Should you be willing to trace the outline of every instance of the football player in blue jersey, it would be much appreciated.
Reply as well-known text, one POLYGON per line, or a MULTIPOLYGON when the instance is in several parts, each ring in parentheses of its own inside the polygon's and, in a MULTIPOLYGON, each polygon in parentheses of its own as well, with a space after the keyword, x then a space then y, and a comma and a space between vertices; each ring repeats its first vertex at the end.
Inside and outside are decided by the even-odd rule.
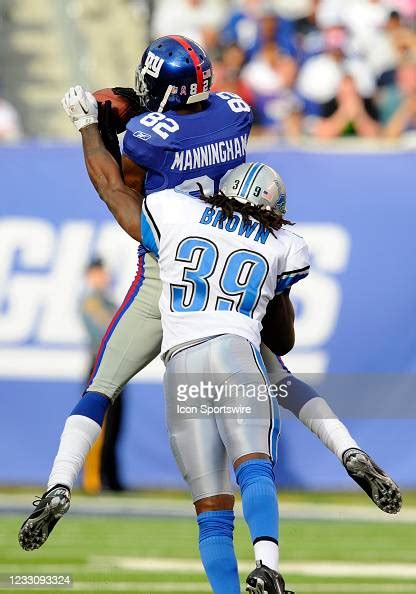
POLYGON ((247 143, 253 118, 250 106, 238 96, 230 93, 210 93, 212 81, 212 65, 205 51, 191 40, 178 36, 172 36, 157 40, 149 46, 136 73, 136 93, 141 96, 148 112, 133 118, 128 122, 123 144, 124 164, 130 176, 139 167, 146 172, 144 188, 146 194, 168 188, 198 193, 198 182, 207 190, 218 190, 220 180, 229 169, 245 161, 247 143), (181 73, 177 73, 180 65, 181 73))
MULTIPOLYGON (((123 209, 106 197, 106 203, 124 230, 137 240, 136 211, 139 195, 170 188, 196 195, 200 184, 205 194, 211 195, 218 191, 221 180, 229 170, 245 161, 247 140, 252 122, 251 108, 238 96, 228 93, 211 93, 212 67, 206 52, 192 40, 178 36, 168 36, 155 41, 146 50, 136 73, 136 90, 143 112, 130 120, 125 137, 122 164, 125 184, 123 209)), ((160 353, 162 331, 158 304, 161 290, 158 265, 150 253, 140 245, 137 275, 119 310, 112 321, 103 339, 88 387, 66 422, 46 491, 21 529, 18 539, 25 550, 41 547, 58 520, 69 507, 70 492, 87 453, 100 432, 106 411, 126 383, 160 353)), ((322 398, 299 379, 289 398, 281 399, 281 404, 290 410, 336 454, 352 477, 382 510, 391 513, 399 512, 401 501, 398 487, 357 445, 345 427, 322 398)), ((76 86, 68 92, 63 101, 64 108, 78 130, 83 130, 98 122, 98 106, 93 96, 76 86)), ((280 332, 277 338, 272 325, 264 323, 262 354, 272 380, 282 371, 282 364, 275 354, 285 354, 291 347, 291 337, 280 332)), ((86 159, 90 177, 102 198, 101 184, 114 183, 118 189, 121 182, 114 177, 107 152, 97 145, 94 159, 86 159)))

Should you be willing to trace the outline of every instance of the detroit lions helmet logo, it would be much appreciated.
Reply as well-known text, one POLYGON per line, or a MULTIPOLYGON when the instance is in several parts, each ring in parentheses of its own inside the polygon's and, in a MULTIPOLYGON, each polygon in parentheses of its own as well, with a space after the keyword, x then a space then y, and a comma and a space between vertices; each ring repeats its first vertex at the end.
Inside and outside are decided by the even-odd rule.
MULTIPOLYGON (((282 215, 286 213, 286 194, 284 193, 280 193, 279 191, 279 196, 277 201, 276 202, 275 209, 279 210, 282 215)), ((277 184, 279 188, 279 184, 277 182, 277 184)))

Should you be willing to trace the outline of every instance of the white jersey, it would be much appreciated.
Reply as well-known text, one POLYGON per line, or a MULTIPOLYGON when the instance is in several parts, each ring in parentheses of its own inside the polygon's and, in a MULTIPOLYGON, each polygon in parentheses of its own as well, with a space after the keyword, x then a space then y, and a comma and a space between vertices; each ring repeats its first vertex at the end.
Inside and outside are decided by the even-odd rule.
POLYGON ((222 211, 186 194, 171 189, 150 194, 144 202, 142 216, 142 244, 154 254, 159 262, 162 285, 160 308, 163 331, 162 353, 185 342, 215 335, 227 333, 242 336, 259 348, 262 322, 269 300, 307 275, 309 270, 309 256, 304 239, 285 226, 273 235, 252 218, 247 224, 237 212, 231 219, 221 220, 222 211))

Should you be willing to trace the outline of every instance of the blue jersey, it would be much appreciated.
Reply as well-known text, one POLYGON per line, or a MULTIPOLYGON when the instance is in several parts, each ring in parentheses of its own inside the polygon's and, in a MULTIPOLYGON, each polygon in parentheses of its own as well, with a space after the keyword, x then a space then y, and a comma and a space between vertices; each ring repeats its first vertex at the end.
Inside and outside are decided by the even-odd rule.
POLYGON ((212 194, 218 190, 221 179, 227 172, 245 161, 247 144, 253 118, 251 108, 238 95, 223 92, 212 93, 206 103, 206 108, 200 112, 184 115, 178 114, 175 110, 162 113, 151 112, 134 117, 128 122, 123 147, 124 154, 138 165, 146 169, 145 191, 147 195, 154 192, 173 188, 182 192, 198 195, 198 182, 202 185, 205 193, 212 194))

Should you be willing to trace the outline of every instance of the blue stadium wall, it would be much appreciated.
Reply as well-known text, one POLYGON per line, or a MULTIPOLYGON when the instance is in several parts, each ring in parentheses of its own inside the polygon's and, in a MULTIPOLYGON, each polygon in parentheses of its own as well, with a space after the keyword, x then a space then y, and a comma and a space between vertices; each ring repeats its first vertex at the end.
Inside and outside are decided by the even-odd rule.
MULTIPOLYGON (((250 159, 268 162, 282 173, 288 188, 288 215, 311 246, 313 271, 309 279, 293 290, 297 314, 297 347, 287 360, 293 371, 324 374, 336 379, 326 394, 352 430, 358 441, 385 465, 405 487, 416 487, 415 414, 416 333, 414 324, 416 297, 415 263, 416 251, 416 162, 414 153, 342 154, 281 150, 273 152, 251 152, 250 159)), ((95 253, 103 255, 113 272, 115 297, 120 301, 135 273, 135 244, 116 228, 105 208, 89 185, 79 146, 29 145, 0 148, 0 453, 0 484, 32 484, 45 482, 65 417, 79 397, 87 366, 86 337, 78 318, 84 266, 95 253)), ((156 362, 129 386, 120 456, 124 481, 131 487, 184 487, 169 450, 165 427, 160 362, 156 362)), ((352 486, 339 464, 299 422, 284 414, 278 468, 278 481, 284 487, 318 489, 346 489, 352 486)))

